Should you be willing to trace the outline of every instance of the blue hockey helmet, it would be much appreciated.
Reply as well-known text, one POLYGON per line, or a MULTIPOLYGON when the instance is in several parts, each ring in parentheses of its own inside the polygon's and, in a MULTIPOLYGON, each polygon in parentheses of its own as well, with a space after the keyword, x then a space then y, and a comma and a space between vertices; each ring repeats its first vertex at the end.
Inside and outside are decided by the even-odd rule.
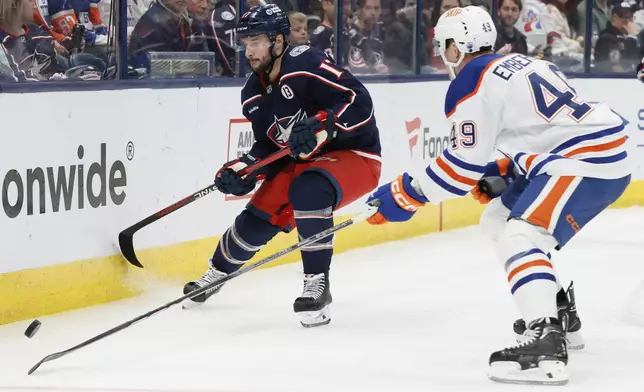
POLYGON ((266 34, 272 42, 278 34, 283 34, 285 39, 288 39, 290 32, 290 23, 286 14, 276 4, 264 4, 252 8, 242 15, 239 20, 236 29, 237 38, 266 34))

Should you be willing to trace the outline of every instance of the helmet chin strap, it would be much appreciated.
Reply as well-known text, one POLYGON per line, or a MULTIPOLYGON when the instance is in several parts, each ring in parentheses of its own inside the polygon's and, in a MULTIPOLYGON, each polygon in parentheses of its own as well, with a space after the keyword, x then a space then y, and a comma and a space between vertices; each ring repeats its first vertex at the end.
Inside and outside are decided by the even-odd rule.
POLYGON ((449 74, 450 79, 453 80, 456 78, 455 68, 459 66, 459 64, 463 61, 465 53, 459 51, 459 59, 455 62, 449 62, 446 57, 444 52, 440 53, 442 59, 445 65, 447 66, 449 74))
MULTIPOLYGON (((269 51, 271 56, 271 60, 270 61, 264 69, 259 71, 265 73, 265 76, 270 77, 270 73, 272 72, 276 60, 283 56, 286 51, 288 47, 288 45, 284 39, 284 47, 280 54, 278 55, 274 55, 273 52, 274 46, 276 42, 274 38, 271 41, 271 46, 270 44, 269 51)), ((270 80, 270 78, 267 79, 270 80)))

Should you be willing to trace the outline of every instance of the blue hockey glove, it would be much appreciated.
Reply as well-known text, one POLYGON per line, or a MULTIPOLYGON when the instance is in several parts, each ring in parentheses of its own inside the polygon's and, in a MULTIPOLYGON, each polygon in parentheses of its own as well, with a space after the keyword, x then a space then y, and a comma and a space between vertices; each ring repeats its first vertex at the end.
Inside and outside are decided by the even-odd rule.
POLYGON ((102 26, 95 28, 94 31, 96 35, 103 35, 107 36, 108 35, 108 31, 106 27, 105 26, 102 26))
POLYGON ((411 182, 412 179, 406 172, 395 180, 388 184, 379 187, 374 194, 369 197, 367 204, 376 200, 379 201, 377 213, 366 220, 371 224, 377 225, 389 222, 403 222, 411 219, 419 207, 421 207, 429 201, 426 197, 420 194, 412 187, 411 182))
POLYGON ((244 168, 258 162, 255 158, 247 153, 239 158, 226 163, 217 173, 215 179, 215 184, 220 192, 227 194, 231 194, 235 196, 243 196, 253 191, 258 181, 264 178, 261 168, 243 178, 240 173, 244 168))
POLYGON ((487 204, 493 199, 501 195, 506 190, 508 186, 514 182, 518 174, 515 170, 515 165, 513 161, 508 158, 502 158, 486 165, 486 170, 483 176, 478 182, 471 192, 474 198, 482 204, 487 204))
POLYGON ((84 33, 83 37, 85 42, 85 45, 89 46, 93 46, 96 40, 96 32, 92 30, 85 30, 84 33))
POLYGON ((294 125, 290 136, 288 142, 293 157, 303 159, 308 159, 319 151, 323 145, 337 136, 337 129, 335 125, 335 116, 333 112, 328 110, 318 112, 315 116, 303 120, 294 125))

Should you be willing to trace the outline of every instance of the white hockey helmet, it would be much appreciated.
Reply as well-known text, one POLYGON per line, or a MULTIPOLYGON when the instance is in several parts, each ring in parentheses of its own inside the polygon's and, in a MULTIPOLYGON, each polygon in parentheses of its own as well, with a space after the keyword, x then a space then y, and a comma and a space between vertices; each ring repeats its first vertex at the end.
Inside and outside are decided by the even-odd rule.
POLYGON ((448 67, 452 79, 455 77, 454 70, 462 61, 466 53, 474 53, 479 52, 483 48, 493 49, 497 38, 497 32, 493 21, 490 15, 483 8, 476 6, 468 6, 463 8, 454 8, 447 11, 441 15, 435 28, 435 39, 438 43, 439 52, 444 62, 448 67), (453 39, 460 53, 459 59, 455 62, 449 62, 446 58, 445 54, 447 41, 453 39))

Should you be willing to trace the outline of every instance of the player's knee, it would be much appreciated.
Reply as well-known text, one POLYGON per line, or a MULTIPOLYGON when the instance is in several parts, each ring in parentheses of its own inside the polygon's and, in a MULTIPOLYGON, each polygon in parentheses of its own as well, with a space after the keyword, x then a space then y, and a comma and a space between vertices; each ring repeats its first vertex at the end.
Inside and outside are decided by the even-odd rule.
MULTIPOLYGON (((213 257, 215 263, 230 263, 238 265, 242 264, 250 259, 271 239, 279 232, 279 228, 271 224, 267 221, 255 215, 248 210, 244 210, 235 220, 235 221, 226 231, 223 235, 213 257)), ((228 272, 220 268, 220 270, 228 272)))
POLYGON ((501 198, 495 198, 486 207, 480 218, 480 226, 484 234, 494 241, 496 241, 507 225, 507 221, 510 211, 509 209, 505 207, 501 201, 501 198))
POLYGON ((280 231, 280 228, 271 224, 267 220, 260 217, 245 209, 235 220, 234 224, 229 229, 232 238, 249 244, 253 247, 259 247, 266 244, 271 239, 280 231))
POLYGON ((495 243, 497 253, 501 261, 504 262, 518 254, 535 249, 539 249, 542 253, 547 254, 558 244, 555 238, 543 228, 532 224, 522 219, 511 219, 505 226, 495 243))
POLYGON ((292 182, 289 189, 289 200, 292 205, 294 210, 306 211, 319 210, 335 206, 336 196, 336 189, 329 179, 324 174, 314 171, 306 171, 295 178, 292 182))

